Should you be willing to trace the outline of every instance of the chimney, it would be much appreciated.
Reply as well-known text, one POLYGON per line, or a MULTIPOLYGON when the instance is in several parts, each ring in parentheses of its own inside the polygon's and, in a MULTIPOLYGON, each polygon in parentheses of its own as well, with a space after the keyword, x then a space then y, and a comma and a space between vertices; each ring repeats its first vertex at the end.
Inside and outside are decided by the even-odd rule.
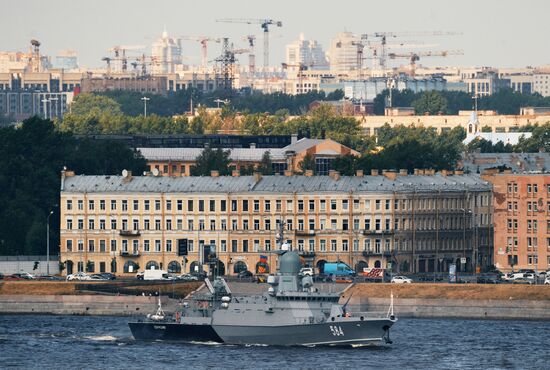
POLYGON ((329 171, 329 175, 333 180, 338 181, 340 178, 340 173, 339 171, 331 170, 333 171, 329 171))
POLYGON ((383 175, 387 178, 391 180, 395 180, 397 176, 397 173, 395 171, 391 170, 384 170, 383 173, 383 175))
POLYGON ((328 176, 332 178, 334 175, 335 170, 332 169, 328 171, 328 176))
POLYGON ((288 177, 292 176, 293 175, 293 171, 292 170, 288 170, 288 169, 284 171, 284 175, 288 177))
POLYGON ((313 175, 313 170, 306 170, 305 172, 305 176, 308 177, 312 177, 313 175))
POLYGON ((356 170, 356 176, 359 177, 363 177, 364 175, 364 171, 360 169, 356 170))
POLYGON ((132 181, 132 171, 131 171, 124 169, 122 172, 122 177, 123 177, 122 181, 125 183, 132 181))
POLYGON ((443 169, 440 171, 441 176, 446 177, 447 175, 447 170, 443 169))
POLYGON ((425 174, 431 176, 435 175, 435 170, 433 169, 426 169, 425 172, 425 174))
POLYGON ((296 134, 292 134, 291 137, 291 144, 295 144, 298 140, 298 135, 296 134))
POLYGON ((407 169, 400 169, 399 171, 399 175, 402 176, 407 176, 408 174, 408 173, 407 169))
POLYGON ((219 171, 217 170, 211 170, 210 172, 210 176, 213 177, 219 177, 219 171))
POLYGON ((378 176, 379 172, 378 169, 371 169, 371 176, 378 176))
POLYGON ((419 175, 420 170, 416 168, 414 170, 414 175, 419 175))
POLYGON ((238 170, 232 170, 232 177, 239 177, 240 175, 240 171, 238 170))
POLYGON ((256 149, 256 143, 250 143, 250 149, 256 149))
POLYGON ((262 174, 260 172, 256 171, 253 174, 255 183, 256 183, 260 182, 262 178, 262 174))
POLYGON ((455 170, 454 173, 456 175, 463 175, 464 173, 464 171, 462 170, 455 170))

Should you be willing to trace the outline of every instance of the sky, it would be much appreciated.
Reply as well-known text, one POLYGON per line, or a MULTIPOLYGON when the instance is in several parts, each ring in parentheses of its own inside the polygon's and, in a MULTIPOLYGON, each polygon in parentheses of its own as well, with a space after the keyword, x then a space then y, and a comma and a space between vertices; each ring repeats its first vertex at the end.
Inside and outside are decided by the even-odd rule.
MULTIPOLYGON (((242 37, 248 34, 257 34, 257 65, 262 64, 262 31, 259 24, 219 23, 216 18, 265 18, 283 21, 283 28, 273 27, 270 33, 270 65, 280 65, 284 60, 285 45, 297 39, 302 32, 306 38, 318 40, 327 51, 331 40, 338 32, 349 31, 359 34, 385 31, 398 32, 438 31, 457 32, 461 35, 441 37, 407 37, 400 40, 439 45, 425 50, 463 50, 463 55, 444 58, 422 58, 419 63, 428 66, 440 65, 522 67, 550 64, 550 50, 547 30, 550 1, 544 0, 454 0, 410 0, 386 1, 357 0, 337 1, 285 0, 270 1, 258 0, 200 1, 178 0, 48 0, 2 0, 2 15, 0 23, 0 51, 27 51, 30 39, 36 38, 42 43, 41 52, 54 57, 62 49, 77 50, 80 66, 102 67, 101 58, 109 55, 107 49, 115 45, 150 44, 159 38, 165 26, 171 36, 196 36, 229 37, 236 47, 247 47, 242 37)), ((200 63, 200 44, 187 40, 183 46, 183 51, 189 62, 200 63)), ((219 45, 213 44, 209 51, 209 59, 213 59, 220 53, 219 45)), ((241 64, 247 63, 243 54, 241 64)))

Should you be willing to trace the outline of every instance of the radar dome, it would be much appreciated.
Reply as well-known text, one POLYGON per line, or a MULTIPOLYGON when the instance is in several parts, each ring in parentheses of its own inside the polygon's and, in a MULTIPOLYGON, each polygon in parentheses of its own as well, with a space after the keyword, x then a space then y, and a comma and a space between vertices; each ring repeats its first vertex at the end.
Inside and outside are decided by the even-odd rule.
POLYGON ((301 268, 301 262, 298 253, 290 251, 283 254, 280 258, 280 273, 285 274, 297 275, 301 268))

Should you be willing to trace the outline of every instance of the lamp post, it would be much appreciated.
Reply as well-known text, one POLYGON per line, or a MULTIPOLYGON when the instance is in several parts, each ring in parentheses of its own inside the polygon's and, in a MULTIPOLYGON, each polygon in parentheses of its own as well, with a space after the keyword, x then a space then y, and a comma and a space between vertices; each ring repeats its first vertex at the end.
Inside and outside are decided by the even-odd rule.
POLYGON ((50 247, 49 228, 49 220, 52 214, 54 213, 52 209, 48 214, 47 219, 47 259, 47 275, 51 274, 50 273, 49 268, 49 255, 50 247))
POLYGON ((150 98, 144 96, 140 99, 144 102, 144 116, 146 119, 147 115, 147 101, 151 100, 150 99, 150 98))

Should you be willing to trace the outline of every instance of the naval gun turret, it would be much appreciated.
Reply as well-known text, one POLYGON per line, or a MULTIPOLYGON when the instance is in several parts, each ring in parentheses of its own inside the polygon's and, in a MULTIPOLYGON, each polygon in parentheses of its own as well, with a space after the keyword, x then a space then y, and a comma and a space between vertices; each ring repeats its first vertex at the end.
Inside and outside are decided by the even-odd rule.
POLYGON ((269 291, 270 295, 276 295, 277 293, 288 292, 307 292, 313 290, 313 280, 311 276, 302 276, 300 272, 302 267, 300 257, 298 253, 294 251, 284 251, 279 257, 279 270, 276 276, 269 276, 267 281, 270 286, 269 291))

